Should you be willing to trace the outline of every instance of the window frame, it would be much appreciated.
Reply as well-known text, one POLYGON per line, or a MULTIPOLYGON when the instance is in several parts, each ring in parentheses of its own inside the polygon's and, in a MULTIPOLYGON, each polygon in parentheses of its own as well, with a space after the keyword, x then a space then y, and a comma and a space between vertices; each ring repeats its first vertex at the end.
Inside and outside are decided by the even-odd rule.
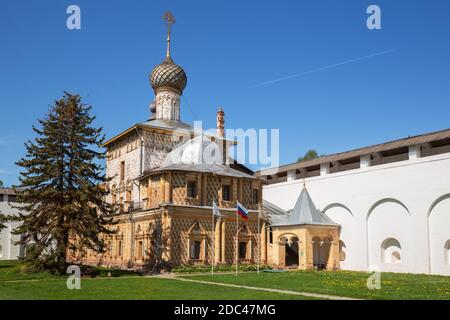
POLYGON ((123 255, 123 245, 122 240, 118 240, 117 247, 117 255, 118 257, 122 257, 123 255))
POLYGON ((241 260, 247 260, 248 258, 248 241, 239 241, 238 246, 238 259, 241 260), (241 252, 242 246, 243 244, 245 251, 243 252, 244 254, 245 255, 241 256, 242 250, 241 252))
POLYGON ((232 197, 231 194, 232 190, 231 189, 231 185, 228 183, 223 183, 221 189, 221 197, 222 201, 232 201, 232 197), (228 190, 227 193, 224 192, 225 188, 228 190), (227 196, 229 197, 225 198, 225 194, 229 195, 227 196))
POLYGON ((125 161, 121 161, 120 164, 119 180, 122 182, 125 180, 125 161))
POLYGON ((198 239, 194 239, 190 241, 189 252, 189 258, 190 260, 194 260, 196 261, 201 260, 201 254, 202 240, 198 239), (193 255, 193 253, 197 253, 198 254, 193 255), (194 252, 192 250, 194 247, 194 252), (198 247, 197 245, 198 243, 198 247))
POLYGON ((197 180, 192 178, 188 178, 186 182, 186 198, 195 199, 198 197, 198 193, 197 180), (190 194, 190 185, 193 186, 193 190, 194 190, 193 194, 190 194))

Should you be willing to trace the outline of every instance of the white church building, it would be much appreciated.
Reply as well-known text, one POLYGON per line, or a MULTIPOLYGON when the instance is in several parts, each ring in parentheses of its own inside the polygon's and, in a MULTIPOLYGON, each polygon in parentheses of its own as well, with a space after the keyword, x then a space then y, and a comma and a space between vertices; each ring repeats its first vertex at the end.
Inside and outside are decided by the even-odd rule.
POLYGON ((330 219, 340 225, 340 269, 367 271, 373 269, 384 271, 450 275, 450 129, 421 135, 321 157, 316 159, 281 166, 276 174, 266 171, 257 172, 266 182, 263 192, 263 199, 286 211, 292 209, 305 183, 309 193, 317 208, 327 215, 330 219))

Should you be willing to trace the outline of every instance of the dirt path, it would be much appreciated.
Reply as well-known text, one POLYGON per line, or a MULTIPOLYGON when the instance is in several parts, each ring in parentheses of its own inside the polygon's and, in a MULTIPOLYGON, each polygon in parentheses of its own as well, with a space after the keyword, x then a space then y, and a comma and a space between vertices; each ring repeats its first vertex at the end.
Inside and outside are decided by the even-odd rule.
POLYGON ((262 291, 279 293, 284 294, 296 295, 314 298, 333 300, 361 300, 361 299, 339 296, 323 294, 304 292, 288 290, 258 287, 249 286, 232 284, 222 283, 209 281, 199 280, 184 278, 180 276, 177 276, 173 274, 162 274, 155 277, 157 277, 179 281, 190 282, 212 285, 222 286, 229 287, 246 289, 258 291, 262 291))

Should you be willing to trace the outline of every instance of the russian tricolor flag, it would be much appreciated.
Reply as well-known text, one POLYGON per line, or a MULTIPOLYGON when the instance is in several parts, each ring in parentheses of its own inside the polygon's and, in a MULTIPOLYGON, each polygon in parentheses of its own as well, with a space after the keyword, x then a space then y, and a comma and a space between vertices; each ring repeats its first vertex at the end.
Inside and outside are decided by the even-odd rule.
POLYGON ((247 220, 248 218, 248 214, 249 214, 247 209, 238 202, 237 203, 237 213, 242 219, 247 220))

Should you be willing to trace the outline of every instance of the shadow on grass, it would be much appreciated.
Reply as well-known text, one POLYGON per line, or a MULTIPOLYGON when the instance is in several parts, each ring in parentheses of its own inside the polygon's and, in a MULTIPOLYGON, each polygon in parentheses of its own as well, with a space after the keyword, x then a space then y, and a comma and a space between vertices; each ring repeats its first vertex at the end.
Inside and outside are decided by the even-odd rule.
POLYGON ((141 276, 144 274, 139 272, 127 270, 118 269, 101 267, 81 265, 80 267, 81 269, 81 273, 82 277, 96 278, 99 277, 113 277, 134 276, 141 276))

